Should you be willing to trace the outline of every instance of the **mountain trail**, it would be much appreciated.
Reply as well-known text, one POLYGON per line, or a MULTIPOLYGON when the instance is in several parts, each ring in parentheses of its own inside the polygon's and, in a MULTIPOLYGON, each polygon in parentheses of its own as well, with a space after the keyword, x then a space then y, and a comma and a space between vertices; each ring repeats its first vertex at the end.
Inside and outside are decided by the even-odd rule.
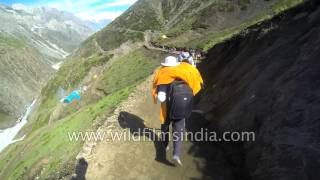
POLYGON ((147 31, 147 32, 144 33, 144 39, 145 37, 144 45, 147 49, 151 50, 162 51, 160 52, 170 53, 172 55, 178 55, 181 53, 178 51, 171 51, 164 48, 156 47, 153 45, 152 46, 151 39, 151 33, 147 31))
MULTIPOLYGON (((129 97, 127 101, 123 102, 114 112, 112 116, 106 119, 105 123, 97 130, 96 134, 100 134, 103 140, 97 142, 87 141, 83 147, 77 158, 78 159, 84 158, 88 162, 88 167, 86 177, 88 179, 102 180, 107 179, 134 179, 188 179, 192 178, 201 179, 204 177, 203 168, 210 157, 204 157, 217 151, 219 149, 212 149, 213 146, 208 146, 204 149, 208 152, 201 155, 196 155, 192 152, 204 145, 196 146, 191 142, 184 142, 183 148, 184 152, 182 157, 183 167, 174 167, 170 162, 161 160, 161 156, 166 156, 169 161, 171 160, 172 148, 172 141, 170 144, 170 149, 167 153, 162 152, 158 134, 160 126, 159 117, 159 105, 155 105, 151 96, 151 87, 152 77, 149 77, 145 82, 141 83, 129 97), (139 132, 139 129, 144 129, 144 132, 139 132)), ((217 157, 211 157, 218 170, 225 165, 218 164, 221 160, 217 161, 213 159, 217 157)))

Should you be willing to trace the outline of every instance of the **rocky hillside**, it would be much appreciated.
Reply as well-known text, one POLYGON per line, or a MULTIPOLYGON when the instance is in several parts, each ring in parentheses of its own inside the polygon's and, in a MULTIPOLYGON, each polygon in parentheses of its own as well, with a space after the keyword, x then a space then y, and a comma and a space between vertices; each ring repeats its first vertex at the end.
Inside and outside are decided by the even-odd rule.
MULTIPOLYGON (((267 22, 249 28, 246 35, 239 35, 224 43, 218 45, 208 52, 208 57, 200 69, 205 78, 206 89, 199 98, 198 107, 205 111, 205 118, 209 124, 205 126, 221 133, 225 131, 247 132, 253 131, 257 134, 255 142, 222 143, 220 147, 225 153, 226 161, 233 165, 235 179, 318 179, 320 175, 318 168, 320 164, 319 142, 320 138, 319 131, 320 126, 319 117, 320 104, 319 100, 320 80, 319 63, 320 51, 320 6, 319 1, 308 1, 307 3, 281 15, 267 22)), ((205 172, 211 171, 211 162, 207 161, 207 166, 203 167, 205 172)))
POLYGON ((43 7, 33 8, 14 6, 12 7, 1 5, 0 10, 1 25, 0 29, 2 33, 8 34, 29 44, 37 49, 43 54, 51 58, 60 59, 66 57, 71 52, 78 47, 80 43, 90 35, 94 33, 94 29, 86 22, 81 20, 73 15, 69 13, 57 10, 58 9, 43 7))
MULTIPOLYGON (((106 31, 120 29, 129 29, 137 31, 142 31, 151 30, 153 33, 153 41, 160 43, 158 44, 179 47, 189 47, 205 49, 209 49, 217 39, 224 39, 228 36, 237 33, 245 28, 258 22, 271 17, 285 9, 293 6, 302 0, 282 0, 278 1, 272 0, 222 0, 218 1, 210 0, 164 0, 160 1, 154 0, 140 0, 125 13, 104 30, 106 31), (167 35, 169 39, 163 39, 159 38, 163 34, 167 35)), ((107 39, 105 42, 109 42, 107 39)), ((102 41, 100 44, 104 44, 102 41)))
POLYGON ((49 78, 52 74, 53 70, 47 60, 47 58, 34 48, 30 47, 24 42, 9 36, 0 35, 0 98, 0 129, 14 125, 19 115, 20 117, 25 109, 25 105, 28 105, 35 95, 39 94, 40 90, 43 85, 49 78))
POLYGON ((1 81, 0 92, 0 128, 10 126, 24 111, 26 105, 30 103, 34 96, 38 95, 45 82, 49 79, 57 66, 53 66, 62 60, 78 47, 83 40, 95 31, 86 24, 74 16, 68 13, 49 8, 30 8, 12 7, 0 5, 0 77, 1 81), (10 120, 11 124, 6 122, 10 120))
MULTIPOLYGON (((224 1, 204 0, 200 1, 192 0, 179 1, 161 0, 140 0, 121 16, 109 25, 83 42, 81 46, 63 65, 52 80, 50 80, 42 91, 38 107, 31 117, 29 123, 24 129, 23 134, 27 133, 26 139, 7 148, 0 156, 0 178, 22 179, 43 178, 49 177, 54 179, 71 176, 74 166, 75 158, 82 146, 82 142, 70 142, 67 137, 67 132, 94 131, 102 124, 121 101, 125 100, 138 84, 151 74, 166 54, 160 51, 150 50, 143 47, 146 35, 151 35, 151 40, 164 45, 194 47, 201 47, 209 52, 209 56, 201 70, 206 78, 207 87, 199 101, 198 107, 207 114, 205 118, 211 123, 221 122, 222 125, 211 126, 224 128, 229 127, 222 122, 230 121, 230 126, 250 128, 242 118, 242 124, 224 118, 239 114, 230 114, 228 110, 243 110, 236 104, 248 101, 236 101, 246 97, 243 93, 252 89, 245 89, 256 79, 235 79, 246 77, 246 72, 257 72, 268 63, 282 63, 281 59, 274 61, 270 58, 264 61, 263 56, 276 58, 284 47, 277 46, 268 48, 276 40, 289 46, 289 42, 285 39, 291 30, 297 33, 299 29, 287 29, 281 33, 282 38, 272 31, 273 27, 291 27, 285 23, 291 21, 292 14, 278 25, 272 24, 266 28, 260 24, 279 13, 302 2, 301 0, 261 1, 224 1), (60 104, 57 94, 61 91, 69 92, 85 87, 86 90, 83 94, 80 102, 64 106, 60 104), (223 94, 215 93, 214 87, 225 88, 223 94), (234 36, 244 40, 242 44, 235 40, 225 41, 234 36), (169 39, 164 41, 159 37, 163 34, 169 35, 169 39), (249 32, 259 29, 259 37, 249 32), (218 77, 227 79, 233 77, 230 81, 219 81, 218 77), (272 56, 265 53, 273 51, 277 52, 272 56), (243 71, 240 67, 243 63, 247 63, 243 71), (239 85, 239 91, 235 91, 233 86, 239 85), (238 63, 227 64, 236 58, 241 58, 233 61, 238 63), (234 48, 233 53, 229 53, 229 48, 234 48), (248 27, 260 22, 252 28, 248 27), (232 73, 239 71, 236 76, 232 73), (218 42, 223 43, 215 47, 218 42), (260 44, 264 45, 259 49, 260 44), (252 58, 250 62, 246 60, 252 58), (257 66, 258 69, 251 68, 257 66)), ((258 146, 252 146, 256 153, 248 154, 248 160, 242 155, 248 152, 251 146, 241 144, 232 144, 229 149, 220 151, 229 153, 231 159, 226 158, 222 164, 227 164, 232 169, 227 174, 234 179, 256 175, 254 167, 260 163, 255 156, 251 162, 251 155, 263 155, 258 146), (239 155, 231 150, 241 150, 239 155), (249 173, 238 173, 248 169, 249 173)), ((206 166, 196 167, 202 169, 205 178, 207 172, 213 172, 210 160, 208 158, 206 166)), ((316 16, 308 12, 296 17, 297 19, 316 16)), ((275 77, 289 66, 289 62, 283 64, 284 68, 276 71, 275 77)), ((261 94, 256 93, 248 97, 255 99, 261 94)), ((196 143, 193 152, 196 157, 198 148, 196 143)), ((286 14, 276 16, 275 20, 280 17, 286 14)), ((256 173, 263 172, 258 168, 256 173)), ((255 74, 251 78, 259 77, 255 74)), ((291 54, 288 52, 282 56, 291 54)), ((244 108, 250 106, 245 104, 244 108)), ((258 141, 263 143, 264 139, 258 141)))
POLYGON ((272 0, 236 0, 232 1, 226 0, 219 1, 209 0, 140 0, 127 10, 125 13, 99 32, 92 36, 83 43, 82 48, 74 55, 79 56, 87 57, 97 52, 103 53, 114 49, 127 42, 136 42, 144 40, 143 33, 150 32, 151 41, 163 45, 167 45, 173 47, 192 47, 207 50, 224 39, 229 38, 250 26, 272 17, 285 9, 295 6, 297 3, 301 3, 304 0, 282 0, 278 1, 272 0), (165 34, 169 39, 163 39, 160 37, 165 34))

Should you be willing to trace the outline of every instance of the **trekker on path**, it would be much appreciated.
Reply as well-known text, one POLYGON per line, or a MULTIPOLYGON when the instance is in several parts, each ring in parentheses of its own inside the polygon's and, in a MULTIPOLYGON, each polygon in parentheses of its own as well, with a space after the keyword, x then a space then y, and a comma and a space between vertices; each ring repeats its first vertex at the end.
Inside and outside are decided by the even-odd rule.
POLYGON ((186 62, 192 65, 192 66, 196 67, 196 64, 193 58, 190 54, 189 52, 181 52, 179 56, 178 57, 178 61, 181 62, 186 62))
POLYGON ((153 83, 152 93, 154 100, 154 102, 157 103, 157 101, 161 102, 160 117, 161 127, 161 139, 163 143, 164 148, 168 151, 169 135, 169 128, 172 123, 173 129, 173 160, 175 164, 182 166, 181 160, 180 159, 182 151, 182 143, 184 134, 185 126, 185 119, 191 115, 192 109, 193 96, 197 94, 201 89, 203 82, 202 78, 198 70, 193 66, 185 62, 178 62, 176 57, 170 56, 165 58, 165 62, 160 64, 163 66, 155 73, 153 83))

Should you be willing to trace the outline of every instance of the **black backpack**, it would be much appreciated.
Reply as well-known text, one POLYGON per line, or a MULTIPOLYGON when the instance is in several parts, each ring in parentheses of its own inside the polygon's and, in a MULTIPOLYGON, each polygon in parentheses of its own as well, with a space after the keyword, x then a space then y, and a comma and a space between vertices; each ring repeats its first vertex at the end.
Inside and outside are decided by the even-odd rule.
POLYGON ((168 100, 169 104, 168 112, 169 118, 173 120, 177 120, 190 117, 192 111, 193 99, 193 94, 191 88, 183 81, 173 81, 175 82, 171 83, 170 88, 168 100))

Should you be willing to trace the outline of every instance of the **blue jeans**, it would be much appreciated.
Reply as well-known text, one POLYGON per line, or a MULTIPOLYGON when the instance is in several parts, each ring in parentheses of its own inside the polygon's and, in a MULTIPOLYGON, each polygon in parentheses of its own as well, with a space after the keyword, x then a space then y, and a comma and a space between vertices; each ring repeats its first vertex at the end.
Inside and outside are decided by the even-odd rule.
POLYGON ((170 125, 172 122, 173 130, 173 137, 172 135, 173 141, 173 156, 175 156, 180 157, 182 153, 182 143, 184 134, 185 126, 185 119, 175 120, 171 120, 167 119, 164 124, 161 125, 161 139, 165 148, 168 146, 169 142, 170 133, 169 130, 170 125))

